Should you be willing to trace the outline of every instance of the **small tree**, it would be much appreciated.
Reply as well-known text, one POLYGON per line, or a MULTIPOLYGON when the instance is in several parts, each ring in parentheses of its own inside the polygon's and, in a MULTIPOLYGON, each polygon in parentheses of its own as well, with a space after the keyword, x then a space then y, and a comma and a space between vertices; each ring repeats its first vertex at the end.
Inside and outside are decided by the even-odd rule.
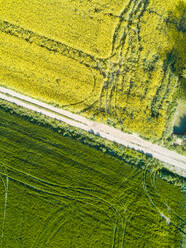
POLYGON ((184 1, 180 1, 178 5, 176 6, 174 10, 169 12, 167 20, 168 40, 169 45, 170 49, 169 51, 166 51, 167 56, 167 61, 173 73, 177 75, 179 79, 180 85, 180 95, 181 97, 186 95, 186 4, 184 1))

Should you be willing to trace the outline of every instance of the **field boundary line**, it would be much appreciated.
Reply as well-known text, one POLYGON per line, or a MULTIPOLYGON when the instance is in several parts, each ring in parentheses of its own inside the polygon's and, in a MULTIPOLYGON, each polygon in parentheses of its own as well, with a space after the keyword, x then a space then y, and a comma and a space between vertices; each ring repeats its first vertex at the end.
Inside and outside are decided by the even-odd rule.
POLYGON ((86 118, 62 109, 54 107, 51 105, 44 103, 40 101, 16 92, 4 87, 0 87, 0 98, 6 101, 11 102, 17 105, 42 114, 52 118, 66 123, 69 125, 83 130, 89 132, 116 143, 143 153, 147 155, 151 154, 150 155, 164 163, 164 167, 186 178, 186 157, 177 153, 178 152, 168 150, 168 149, 152 143, 143 139, 136 134, 131 134, 125 133, 120 130, 102 123, 95 122, 86 118))
POLYGON ((1 175, 0 175, 2 183, 3 183, 5 194, 4 206, 3 217, 2 229, 1 238, 1 247, 3 248, 4 238, 5 225, 6 219, 6 214, 8 203, 8 194, 9 182, 9 178, 7 174, 6 177, 6 184, 4 181, 1 175))

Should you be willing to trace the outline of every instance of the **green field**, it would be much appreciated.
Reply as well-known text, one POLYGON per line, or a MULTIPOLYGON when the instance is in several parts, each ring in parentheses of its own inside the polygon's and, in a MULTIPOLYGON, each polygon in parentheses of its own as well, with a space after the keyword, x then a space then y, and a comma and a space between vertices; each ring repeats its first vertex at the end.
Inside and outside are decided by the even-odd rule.
POLYGON ((126 131, 135 132, 147 138, 160 139, 165 131, 171 108, 171 103, 175 101, 175 96, 178 86, 178 77, 176 71, 175 64, 182 65, 184 60, 184 43, 185 33, 180 21, 185 7, 184 2, 180 0, 158 1, 148 0, 106 0, 102 1, 70 0, 57 1, 41 0, 6 0, 0 2, 0 84, 23 93, 83 115, 113 125, 126 131))
POLYGON ((1 108, 0 113, 0 222, 1 248, 8 248, 27 247, 37 248, 41 247, 46 248, 81 248, 108 248, 133 247, 160 248, 178 248, 181 243, 181 231, 183 227, 184 211, 184 194, 179 188, 160 179, 157 172, 138 169, 113 157, 75 141, 68 137, 64 137, 46 128, 31 123, 16 116, 5 112, 1 108))

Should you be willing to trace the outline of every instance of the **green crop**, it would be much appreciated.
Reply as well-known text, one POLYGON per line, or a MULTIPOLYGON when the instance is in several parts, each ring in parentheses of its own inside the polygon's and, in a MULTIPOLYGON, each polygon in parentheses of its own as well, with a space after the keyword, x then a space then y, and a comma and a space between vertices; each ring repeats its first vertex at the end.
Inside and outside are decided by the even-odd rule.
POLYGON ((179 188, 160 179, 157 170, 153 170, 149 164, 144 171, 138 168, 81 143, 69 137, 64 137, 47 128, 29 122, 15 115, 0 110, 0 213, 1 235, 1 247, 5 248, 14 247, 51 247, 72 247, 76 248, 97 247, 152 247, 159 248, 178 247, 181 243, 181 234, 184 221, 184 195, 179 188))

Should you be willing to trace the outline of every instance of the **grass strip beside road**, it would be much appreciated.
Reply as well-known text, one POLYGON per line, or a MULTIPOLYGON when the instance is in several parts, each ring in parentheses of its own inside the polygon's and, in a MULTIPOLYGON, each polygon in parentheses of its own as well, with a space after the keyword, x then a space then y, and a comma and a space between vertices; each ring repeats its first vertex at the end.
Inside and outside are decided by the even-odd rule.
POLYGON ((186 157, 183 156, 167 149, 152 143, 144 140, 137 135, 124 133, 117 129, 103 124, 94 122, 85 118, 81 116, 75 115, 64 110, 64 114, 68 117, 73 119, 72 120, 65 117, 58 115, 63 113, 63 110, 54 107, 34 99, 15 92, 6 88, 2 87, 0 89, 1 94, 0 95, 1 98, 10 102, 16 103, 18 105, 29 109, 43 114, 49 117, 65 122, 70 125, 84 130, 85 131, 92 132, 99 135, 101 137, 125 146, 150 155, 159 160, 165 163, 165 167, 176 172, 177 173, 182 176, 186 176, 186 157), (50 111, 56 111, 54 112, 50 111))

